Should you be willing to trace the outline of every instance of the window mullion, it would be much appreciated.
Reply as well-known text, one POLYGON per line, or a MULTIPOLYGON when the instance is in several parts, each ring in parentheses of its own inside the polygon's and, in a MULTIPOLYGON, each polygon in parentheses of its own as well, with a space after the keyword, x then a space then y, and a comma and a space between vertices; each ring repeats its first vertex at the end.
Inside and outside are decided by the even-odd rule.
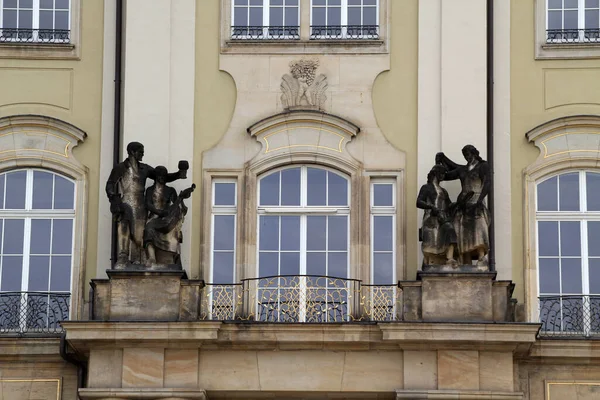
POLYGON ((589 267, 588 252, 587 221, 582 219, 580 226, 581 245, 582 265, 582 286, 583 294, 590 294, 589 281, 589 267))
POLYGON ((306 275, 307 273, 307 219, 307 215, 301 215, 300 218, 300 275, 306 275))
POLYGON ((25 218, 24 223, 23 251, 22 270, 22 274, 21 291, 28 291, 29 271, 30 244, 31 238, 31 218, 25 218))
POLYGON ((263 16, 263 37, 268 37, 269 31, 268 33, 268 28, 270 25, 269 16, 270 18, 270 0, 263 0, 262 10, 263 16))
POLYGON ((585 29, 585 0, 578 0, 578 29, 585 29))
POLYGON ((26 193, 25 206, 25 210, 32 210, 33 185, 33 170, 29 169, 28 171, 27 169, 26 180, 26 193))
MULTIPOLYGON (((40 8, 39 1, 41 0, 33 0, 32 9, 32 29, 39 29, 39 18, 40 8)), ((53 22, 53 27, 54 25, 54 20, 53 22)))
POLYGON ((586 172, 584 171, 580 171, 579 175, 580 195, 580 211, 583 212, 587 212, 587 191, 586 172))

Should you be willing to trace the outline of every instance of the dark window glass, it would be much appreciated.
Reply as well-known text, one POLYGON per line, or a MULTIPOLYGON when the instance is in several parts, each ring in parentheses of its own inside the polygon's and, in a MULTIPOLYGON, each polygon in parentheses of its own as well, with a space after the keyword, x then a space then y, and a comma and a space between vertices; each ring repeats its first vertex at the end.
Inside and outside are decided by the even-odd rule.
POLYGON ((560 211, 579 211, 579 173, 570 173, 568 174, 564 174, 559 176, 559 186, 560 190, 559 197, 560 201, 559 203, 560 211))
POLYGON ((539 284, 540 288, 540 295, 547 294, 560 294, 560 285, 559 262, 558 258, 543 258, 539 260, 539 267, 540 269, 539 274, 540 280, 539 284))

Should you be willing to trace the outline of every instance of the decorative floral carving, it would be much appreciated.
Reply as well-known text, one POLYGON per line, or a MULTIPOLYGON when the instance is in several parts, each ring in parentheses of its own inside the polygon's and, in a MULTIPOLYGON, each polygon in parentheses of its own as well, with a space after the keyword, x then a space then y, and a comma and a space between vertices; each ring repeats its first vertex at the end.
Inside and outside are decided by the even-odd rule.
POLYGON ((301 59, 289 63, 291 75, 286 73, 282 78, 281 87, 282 94, 281 99, 284 109, 297 108, 322 109, 326 99, 325 92, 328 86, 327 81, 327 77, 323 74, 316 76, 316 70, 320 62, 315 59, 301 59))

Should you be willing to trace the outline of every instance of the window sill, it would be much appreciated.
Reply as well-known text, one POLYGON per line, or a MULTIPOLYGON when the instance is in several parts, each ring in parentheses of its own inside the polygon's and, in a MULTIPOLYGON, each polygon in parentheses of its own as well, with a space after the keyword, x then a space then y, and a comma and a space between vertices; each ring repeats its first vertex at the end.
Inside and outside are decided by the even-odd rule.
POLYGON ((226 40, 221 49, 222 53, 233 54, 244 54, 251 53, 255 54, 286 53, 318 53, 322 52, 337 53, 353 53, 374 54, 387 53, 386 41, 381 39, 314 39, 310 40, 288 39, 232 40, 226 40))
POLYGON ((542 45, 543 50, 564 49, 581 49, 600 48, 600 42, 590 43, 579 43, 546 43, 542 45))
POLYGON ((0 45, 0 58, 38 59, 79 59, 79 55, 77 51, 77 47, 72 43, 33 43, 11 42, 2 42, 0 45))

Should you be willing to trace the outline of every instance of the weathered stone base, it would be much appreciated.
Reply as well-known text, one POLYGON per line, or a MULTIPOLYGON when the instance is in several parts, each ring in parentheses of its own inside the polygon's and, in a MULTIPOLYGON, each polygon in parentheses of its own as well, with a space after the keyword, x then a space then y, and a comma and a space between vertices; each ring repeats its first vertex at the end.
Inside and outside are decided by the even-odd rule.
MULTIPOLYGON (((449 391, 456 393, 515 393, 514 357, 525 354, 533 343, 539 326, 534 324, 455 324, 435 323, 318 324, 223 323, 216 321, 159 323, 145 322, 80 322, 64 322, 70 346, 89 358, 89 372, 86 387, 80 390, 83 399, 197 399, 205 390, 207 399, 394 399, 402 390, 449 391)), ((520 399, 518 395, 498 399, 520 399)))
POLYGON ((418 400, 416 399, 454 400, 458 399, 473 400, 523 400, 523 393, 496 392, 488 391, 457 391, 435 390, 426 391, 398 390, 396 398, 398 400, 403 399, 418 400))
POLYGON ((108 321, 190 321, 198 319, 200 308, 200 293, 204 285, 204 281, 188 280, 184 270, 162 271, 140 270, 107 270, 108 279, 92 280, 93 296, 93 314, 90 319, 108 321))
MULTIPOLYGON (((513 302, 511 298, 514 285, 509 281, 495 281, 496 274, 491 272, 461 272, 460 268, 449 271, 431 268, 426 271, 419 271, 416 281, 410 281, 400 282, 400 286, 403 290, 403 313, 405 321, 436 321, 469 322, 508 322, 513 321, 513 302)), ((475 266, 463 266, 473 269, 475 266)))
POLYGON ((161 399, 168 400, 207 400, 206 392, 204 390, 190 389, 165 389, 137 388, 129 389, 125 388, 123 389, 79 389, 79 395, 82 400, 105 400, 136 399, 157 400, 161 399))

